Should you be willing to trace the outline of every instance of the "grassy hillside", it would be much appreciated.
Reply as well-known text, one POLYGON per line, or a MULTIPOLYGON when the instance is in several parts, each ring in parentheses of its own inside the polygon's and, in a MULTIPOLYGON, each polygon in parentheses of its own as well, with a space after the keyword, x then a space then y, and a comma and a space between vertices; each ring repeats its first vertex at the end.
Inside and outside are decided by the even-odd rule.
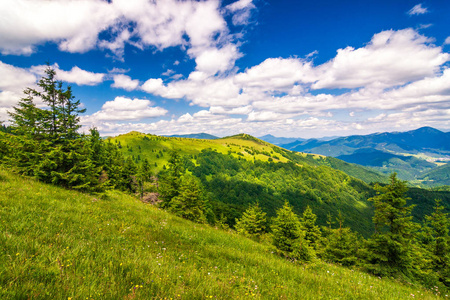
POLYGON ((361 272, 319 262, 308 265, 300 265, 290 262, 271 253, 271 248, 234 234, 184 220, 118 192, 113 192, 103 198, 66 190, 17 176, 0 169, 0 299, 246 299, 250 298, 265 299, 402 299, 410 298, 431 299, 438 298, 433 293, 416 286, 373 277, 361 272))
POLYGON ((289 151, 256 138, 249 135, 243 134, 212 140, 193 139, 189 138, 166 137, 158 136, 136 132, 132 132, 107 139, 123 148, 123 153, 127 156, 131 156, 137 160, 147 158, 152 164, 154 173, 160 172, 167 163, 170 150, 176 150, 182 155, 195 155, 206 149, 213 150, 223 154, 231 155, 232 157, 250 160, 281 162, 287 162, 291 161, 299 165, 304 164, 315 166, 325 165, 342 171, 350 175, 360 179, 368 183, 373 182, 381 182, 386 181, 386 177, 375 172, 354 164, 345 163, 334 158, 329 158, 321 155, 300 153, 289 151))
POLYGON ((373 209, 367 201, 373 191, 368 185, 336 169, 341 168, 353 175, 358 175, 369 181, 379 181, 382 177, 361 167, 318 155, 298 153, 286 150, 245 134, 214 140, 202 140, 153 136, 133 132, 109 140, 121 146, 125 156, 132 156, 137 161, 148 158, 155 174, 165 167, 170 156, 170 150, 176 150, 187 158, 185 165, 189 172, 200 178, 209 196, 216 216, 226 215, 228 225, 233 226, 235 221, 250 204, 258 200, 269 216, 274 216, 276 211, 287 200, 293 205, 296 212, 300 215, 308 204, 318 216, 318 223, 325 226, 328 213, 336 217, 341 210, 348 225, 365 236, 372 234, 374 229, 371 220, 373 209))

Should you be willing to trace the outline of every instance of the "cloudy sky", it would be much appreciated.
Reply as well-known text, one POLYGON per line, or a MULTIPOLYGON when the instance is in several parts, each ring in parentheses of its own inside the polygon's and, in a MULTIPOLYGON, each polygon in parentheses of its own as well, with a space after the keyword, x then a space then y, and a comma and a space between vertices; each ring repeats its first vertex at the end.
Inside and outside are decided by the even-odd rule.
POLYGON ((34 87, 48 61, 56 69, 58 78, 72 86, 75 95, 88 111, 81 117, 84 128, 97 127, 103 135, 116 135, 134 130, 155 134, 178 134, 203 132, 223 136, 245 132, 256 136, 269 135, 304 138, 408 130, 427 125, 450 132, 450 1, 378 0, 314 0, 211 0, 203 1, 183 0, 0 0, 0 121, 8 120, 7 111, 17 104, 25 87, 34 87))

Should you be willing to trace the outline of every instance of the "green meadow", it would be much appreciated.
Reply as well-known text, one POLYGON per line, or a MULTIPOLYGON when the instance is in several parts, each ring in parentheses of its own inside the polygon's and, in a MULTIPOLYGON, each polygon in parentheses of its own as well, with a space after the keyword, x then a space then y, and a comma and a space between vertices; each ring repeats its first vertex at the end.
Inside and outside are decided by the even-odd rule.
POLYGON ((307 264, 289 261, 272 253, 267 236, 259 243, 233 233, 182 219, 150 205, 142 203, 135 197, 111 190, 102 196, 90 195, 64 189, 12 174, 4 169, 0 169, 0 299, 433 299, 448 296, 440 294, 439 290, 427 290, 409 283, 374 277, 362 272, 318 261, 307 264))

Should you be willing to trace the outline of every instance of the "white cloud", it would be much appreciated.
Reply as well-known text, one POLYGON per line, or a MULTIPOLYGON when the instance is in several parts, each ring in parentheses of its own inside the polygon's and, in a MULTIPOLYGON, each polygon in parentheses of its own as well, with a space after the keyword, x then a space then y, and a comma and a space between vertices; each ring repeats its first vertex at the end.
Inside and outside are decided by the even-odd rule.
POLYGON ((130 79, 132 78, 128 76, 123 74, 118 74, 113 76, 114 83, 110 86, 116 88, 121 88, 126 90, 129 91, 136 90, 139 85, 139 80, 135 79, 136 80, 130 79))
POLYGON ((36 77, 31 73, 28 70, 12 66, 13 65, 6 64, 0 61, 0 90, 5 91, 17 92, 21 92, 27 87, 33 87, 36 81, 36 77))
POLYGON ((410 15, 419 15, 424 14, 428 12, 428 9, 424 7, 422 7, 422 4, 418 4, 408 11, 409 16, 410 15))
MULTIPOLYGON (((187 47, 190 58, 197 58, 205 51, 210 51, 215 48, 225 56, 222 60, 228 59, 233 64, 235 59, 239 56, 236 49, 230 44, 231 40, 219 0, 203 1, 187 0, 189 1, 161 0, 156 1, 140 0, 131 1, 125 0, 106 1, 100 0, 58 1, 36 0, 18 0, 14 1, 0 1, 0 8, 2 15, 2 22, 0 26, 0 52, 4 54, 30 54, 35 51, 36 46, 49 42, 58 44, 59 49, 63 51, 82 53, 96 48, 107 49, 113 52, 118 59, 123 60, 125 44, 129 44, 140 49, 153 46, 160 50, 174 46, 187 47), (104 35, 99 34, 106 31, 110 34, 104 35)), ((222 71, 225 67, 220 63, 217 68, 222 71)))
POLYGON ((450 36, 446 38, 444 42, 445 46, 446 45, 450 44, 450 36))
POLYGON ((233 68, 236 60, 242 56, 237 49, 236 45, 229 44, 219 49, 215 48, 205 49, 197 56, 195 60, 197 65, 195 69, 199 71, 209 75, 214 75, 218 72, 224 72, 233 68))
POLYGON ((224 8, 233 14, 232 21, 234 25, 244 25, 248 24, 248 22, 251 16, 252 11, 256 8, 255 6, 252 2, 252 0, 240 0, 225 6, 227 7, 224 8))
MULTIPOLYGON (((97 85, 103 82, 105 75, 104 73, 96 73, 80 69, 79 67, 75 66, 69 71, 67 71, 60 69, 58 64, 54 63, 51 67, 55 70, 56 74, 56 80, 60 80, 64 82, 70 83, 74 83, 78 85, 97 85)), ((48 67, 47 65, 40 65, 36 66, 32 66, 29 71, 41 77, 46 76, 45 71, 48 67)))
POLYGON ((96 73, 83 70, 76 66, 75 66, 69 71, 65 71, 60 69, 56 69, 57 79, 60 80, 71 83, 74 83, 78 85, 96 85, 102 82, 106 74, 100 73, 96 73))
POLYGON ((339 49, 335 58, 317 68, 319 81, 312 85, 312 89, 333 88, 355 88, 372 85, 379 85, 385 87, 400 85, 412 81, 420 79, 426 76, 432 76, 439 71, 441 65, 450 59, 450 54, 442 52, 442 48, 430 44, 431 40, 411 29, 406 29, 397 31, 384 31, 375 35, 367 46, 362 48, 356 49, 349 47, 343 49, 339 49))
POLYGON ((36 79, 35 75, 29 72, 28 70, 12 66, 13 65, 6 64, 0 61, 0 121, 5 121, 9 119, 7 112, 9 110, 18 103, 20 99, 24 96, 23 91, 26 87, 35 88, 36 79))
POLYGON ((269 58, 260 64, 249 69, 242 73, 240 73, 235 76, 235 82, 247 90, 255 89, 261 91, 287 91, 293 88, 294 84, 299 82, 306 83, 310 83, 314 81, 316 76, 311 64, 311 62, 295 58, 290 58, 286 59, 280 58, 269 58))
POLYGON ((34 50, 34 46, 48 42, 54 42, 58 43, 61 50, 71 52, 84 52, 94 48, 96 44, 99 32, 112 25, 117 17, 115 10, 107 2, 94 0, 68 1, 17 0, 15 1, 0 1, 0 11, 2 11, 2 24, 0 27, 0 51, 4 54, 12 53, 17 54, 31 54, 34 50))
POLYGON ((112 101, 108 101, 103 105, 101 110, 91 115, 83 116, 80 122, 85 125, 96 125, 100 122, 109 121, 137 121, 148 118, 153 118, 166 115, 168 111, 166 109, 159 107, 152 107, 153 103, 151 101, 144 99, 132 99, 124 97, 117 97, 112 101))

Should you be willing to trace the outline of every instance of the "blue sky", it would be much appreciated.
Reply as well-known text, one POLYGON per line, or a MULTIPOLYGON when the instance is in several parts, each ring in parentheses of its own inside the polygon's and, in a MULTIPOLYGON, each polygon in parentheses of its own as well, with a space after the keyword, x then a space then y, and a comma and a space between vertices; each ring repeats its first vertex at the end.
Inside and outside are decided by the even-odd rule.
POLYGON ((25 87, 33 87, 42 74, 46 61, 50 62, 57 71, 58 78, 72 86, 75 95, 87 110, 81 119, 84 129, 95 126, 105 135, 116 135, 134 130, 155 134, 179 134, 203 132, 223 136, 244 132, 257 136, 268 134, 304 138, 408 130, 428 125, 446 131, 450 131, 450 38, 450 1, 291 1, 247 0, 221 1, 77 0, 5 0, 0 3, 0 120, 8 120, 7 111, 17 104, 25 87))

